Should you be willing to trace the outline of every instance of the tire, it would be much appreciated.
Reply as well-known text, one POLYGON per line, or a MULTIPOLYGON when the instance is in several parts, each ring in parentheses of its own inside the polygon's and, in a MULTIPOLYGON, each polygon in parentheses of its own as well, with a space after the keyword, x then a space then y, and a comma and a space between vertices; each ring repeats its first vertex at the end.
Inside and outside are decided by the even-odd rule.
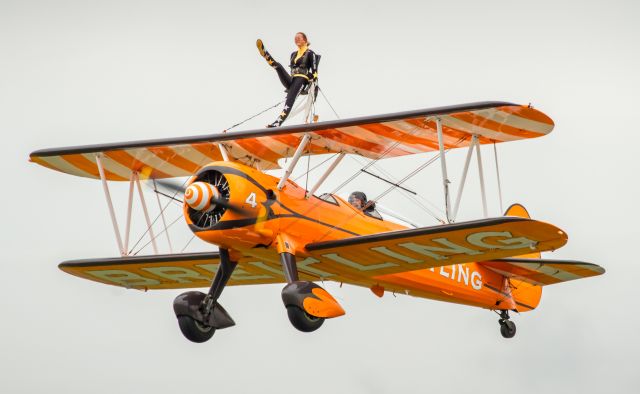
POLYGON ((501 335, 505 338, 512 338, 515 336, 516 332, 516 327, 515 323, 509 320, 505 320, 500 322, 500 329, 501 335))
POLYGON ((195 320, 189 316, 182 315, 177 317, 180 329, 183 335, 189 340, 195 343, 202 343, 208 341, 212 337, 215 332, 215 328, 205 325, 195 320))
POLYGON ((321 327, 325 319, 317 317, 310 315, 306 312, 300 308, 296 306, 288 306, 287 309, 288 318, 293 326, 300 331, 305 332, 312 332, 316 330, 321 327))

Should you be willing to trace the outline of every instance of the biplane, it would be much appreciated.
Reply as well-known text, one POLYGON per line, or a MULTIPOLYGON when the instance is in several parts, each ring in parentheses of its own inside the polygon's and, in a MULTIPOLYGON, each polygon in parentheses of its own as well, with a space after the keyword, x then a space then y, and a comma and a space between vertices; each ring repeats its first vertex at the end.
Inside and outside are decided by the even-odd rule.
MULTIPOLYGON (((326 320, 346 314, 340 303, 318 283, 331 281, 365 287, 380 297, 390 292, 484 308, 498 313, 502 337, 513 338, 516 328, 508 313, 531 311, 539 305, 543 286, 604 274, 604 268, 587 262, 541 258, 541 252, 554 251, 567 243, 567 233, 554 225, 530 218, 525 208, 515 203, 500 217, 488 217, 479 146, 544 136, 555 127, 551 118, 529 105, 519 105, 506 102, 482 102, 397 113, 218 134, 39 150, 30 154, 30 161, 61 172, 102 181, 120 257, 65 261, 58 266, 65 273, 105 284, 139 290, 209 288, 208 292, 188 291, 176 297, 173 306, 182 334, 192 342, 206 342, 216 331, 236 324, 218 300, 226 286, 283 283, 281 297, 291 324, 303 333, 317 330, 326 320), (316 194, 346 155, 357 155, 375 162, 413 154, 440 160, 445 218, 440 224, 426 227, 416 226, 398 216, 374 215, 375 199, 358 208, 334 193, 316 194), (140 183, 157 182, 175 190, 170 198, 179 199, 187 227, 198 238, 211 245, 210 252, 131 255, 128 246, 134 189, 138 188, 152 242, 155 238, 140 183), (478 220, 456 222, 462 191, 474 150, 477 158, 485 215, 478 220), (302 187, 290 177, 303 155, 329 155, 332 161, 311 188, 302 187), (125 237, 120 233, 109 190, 109 182, 130 182, 125 237), (445 154, 453 149, 468 149, 455 203, 453 206, 445 154), (169 178, 190 177, 183 185, 171 184, 169 178)), ((401 181, 389 183, 400 188, 401 181)))

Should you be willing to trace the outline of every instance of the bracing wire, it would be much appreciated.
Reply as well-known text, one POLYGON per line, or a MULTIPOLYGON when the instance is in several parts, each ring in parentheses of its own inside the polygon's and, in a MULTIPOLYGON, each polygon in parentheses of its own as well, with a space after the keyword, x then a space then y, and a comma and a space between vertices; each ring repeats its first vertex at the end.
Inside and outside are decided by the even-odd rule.
POLYGON ((324 93, 324 92, 319 86, 318 89, 329 106, 333 112, 336 117, 336 118, 340 119, 340 117, 333 107, 324 93))
MULTIPOLYGON (((421 198, 427 203, 437 210, 441 211, 437 206, 419 194, 415 196, 409 193, 402 190, 402 188, 398 188, 398 191, 400 191, 400 194, 414 203, 421 208, 426 212, 434 219, 439 222, 443 222, 443 219, 435 213, 419 200, 416 197, 416 196, 421 198)), ((377 166, 372 166, 376 169, 381 172, 386 176, 393 180, 398 185, 398 180, 390 174, 385 171, 381 168, 377 166)), ((354 157, 352 157, 358 164, 362 165, 362 163, 354 157)))
MULTIPOLYGON (((145 231, 138 239, 128 253, 130 254, 140 243, 144 237, 150 230, 160 217, 162 216, 164 221, 163 213, 171 202, 172 201, 181 202, 175 197, 179 191, 174 192, 172 196, 166 194, 158 191, 154 187, 154 192, 170 199, 164 206, 159 213, 145 231)), ((226 132, 247 122, 282 104, 286 100, 282 100, 277 103, 272 105, 265 109, 225 129, 226 132)), ((194 235, 187 243, 181 251, 184 251, 195 237, 194 235)), ((143 246, 134 254, 137 254, 152 242, 150 241, 143 246)), ((189 178, 187 178, 182 184, 183 188, 189 178)), ((167 230, 175 221, 168 226, 164 225, 167 230)), ((158 236, 159 234, 153 237, 154 241, 158 236)), ((164 229, 160 234, 166 231, 164 229)))
POLYGON ((265 109, 260 112, 237 123, 226 129, 224 131, 228 131, 247 122, 247 121, 251 120, 264 113, 272 109, 277 107, 282 104, 285 100, 282 100, 277 103, 265 109))
POLYGON ((146 243, 140 247, 141 248, 132 255, 136 255, 139 253, 146 247, 149 245, 162 234, 166 232, 170 228, 179 220, 184 218, 183 214, 181 212, 178 217, 171 222, 165 229, 156 234, 146 243))
MULTIPOLYGON (((179 200, 174 197, 178 194, 177 189, 169 199, 160 212, 142 234, 128 252, 129 255, 137 246, 142 240, 147 233, 148 233, 164 212, 172 201, 179 203, 179 200)), ((182 184, 183 188, 189 178, 186 178, 182 184)), ((153 239, 157 238, 157 234, 153 239)), ((149 187, 146 183, 144 184, 149 187)), ((149 244, 148 242, 145 246, 149 244)), ((140 252, 138 251, 136 254, 140 252)))
MULTIPOLYGON (((332 155, 318 164, 314 165, 308 172, 312 172, 321 166, 328 161, 340 154, 338 153, 336 153, 332 155)), ((295 181, 296 181, 303 177, 307 175, 307 173, 305 173, 300 175, 295 178, 292 179, 295 181)))
MULTIPOLYGON (((397 181, 396 184, 391 186, 374 198, 369 200, 366 206, 370 206, 378 201, 400 185, 420 172, 425 168, 433 163, 440 158, 439 152, 438 154, 419 166, 404 177, 397 181)), ((347 222, 357 215, 357 213, 354 213, 346 219, 339 223, 331 227, 319 240, 323 239, 333 231, 347 222)), ((436 218, 438 220, 443 224, 445 223, 442 219, 436 218)))

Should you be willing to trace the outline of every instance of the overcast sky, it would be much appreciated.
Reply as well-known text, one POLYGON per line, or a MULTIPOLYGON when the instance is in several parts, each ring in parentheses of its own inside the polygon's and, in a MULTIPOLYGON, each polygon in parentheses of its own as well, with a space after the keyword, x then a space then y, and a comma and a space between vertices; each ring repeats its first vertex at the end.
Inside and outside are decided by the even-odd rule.
MULTIPOLYGON (((637 115, 640 102, 639 3, 634 1, 410 1, 226 2, 162 1, 0 1, 0 130, 5 148, 0 163, 5 172, 0 200, 3 260, 0 266, 0 393, 238 392, 370 393, 409 392, 574 393, 637 392, 640 381, 640 319, 637 306, 640 265, 635 254, 639 233, 638 151, 640 144, 637 115), (117 256, 117 250, 99 182, 57 173, 27 162, 29 152, 42 148, 217 132, 281 100, 284 94, 275 74, 258 55, 253 42, 260 36, 275 57, 284 61, 293 49, 293 34, 306 31, 313 49, 322 55, 320 84, 341 118, 488 100, 504 100, 533 105, 556 121, 556 129, 547 137, 498 146, 504 205, 522 201, 535 218, 556 224, 571 236, 567 246, 545 257, 591 261, 608 269, 604 276, 547 287, 538 310, 513 317, 519 332, 512 341, 501 338, 496 316, 491 311, 392 294, 377 299, 368 289, 325 284, 348 312, 310 335, 291 328, 280 300, 281 285, 227 288, 220 300, 238 325, 218 332, 207 344, 194 345, 182 337, 172 310, 172 299, 182 291, 135 292, 90 282, 61 273, 56 264, 69 259, 117 256)), ((406 184, 436 204, 442 204, 439 169, 436 164, 406 184)), ((381 202, 430 226, 434 220, 394 192, 381 202)), ((481 217, 477 179, 465 187, 463 220, 481 217)), ((483 148, 492 215, 500 215, 491 148, 483 148)), ((413 169, 421 158, 392 159, 379 164, 399 178, 413 169)), ((339 194, 359 188, 372 196, 385 189, 384 183, 362 177, 339 194)), ((346 160, 340 174, 328 181, 327 192, 358 168, 355 160, 346 160)), ((451 172, 455 191, 465 152, 451 153, 451 172)), ((191 236, 181 220, 170 233, 181 248, 191 236)), ((276 119, 277 109, 239 128, 258 128, 276 119)), ((114 195, 119 214, 124 211, 127 190, 115 184, 114 195)), ((321 121, 336 118, 322 98, 318 104, 321 121)), ((209 246, 195 242, 190 250, 206 250, 209 246)), ((171 220, 180 211, 172 205, 171 220)))

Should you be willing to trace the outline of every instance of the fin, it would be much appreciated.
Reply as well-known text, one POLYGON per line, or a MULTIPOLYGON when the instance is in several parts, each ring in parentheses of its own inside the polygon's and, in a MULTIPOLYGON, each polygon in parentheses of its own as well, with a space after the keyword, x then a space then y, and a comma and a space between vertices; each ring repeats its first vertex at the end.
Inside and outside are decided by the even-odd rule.
MULTIPOLYGON (((505 211, 504 216, 510 216, 524 218, 529 219, 532 218, 524 206, 518 203, 514 203, 505 211)), ((525 258, 538 259, 542 257, 540 252, 535 252, 522 255, 516 257, 525 258)))

